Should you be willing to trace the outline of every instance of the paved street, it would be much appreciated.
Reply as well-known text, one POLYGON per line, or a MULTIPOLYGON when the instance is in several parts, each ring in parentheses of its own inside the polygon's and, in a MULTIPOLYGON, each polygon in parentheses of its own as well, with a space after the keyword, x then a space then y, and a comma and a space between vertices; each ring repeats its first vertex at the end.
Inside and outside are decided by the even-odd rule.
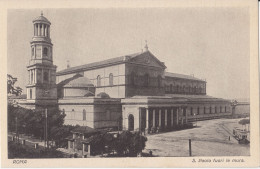
POLYGON ((190 129, 159 134, 151 135, 148 136, 148 141, 146 147, 146 151, 152 150, 154 156, 189 156, 189 143, 188 139, 192 139, 192 156, 246 156, 250 155, 250 146, 238 144, 237 140, 232 137, 232 130, 234 127, 238 127, 242 128, 242 126, 238 124, 239 119, 213 119, 215 120, 199 121, 197 123, 197 128, 190 129), (228 139, 230 135, 231 140, 228 139))

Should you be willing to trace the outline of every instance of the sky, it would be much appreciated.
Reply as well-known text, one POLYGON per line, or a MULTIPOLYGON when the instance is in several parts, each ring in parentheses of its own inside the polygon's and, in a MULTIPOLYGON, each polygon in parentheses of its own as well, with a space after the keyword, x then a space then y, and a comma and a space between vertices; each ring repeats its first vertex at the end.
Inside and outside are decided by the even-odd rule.
POLYGON ((239 98, 249 98, 250 66, 249 62, 250 52, 249 33, 250 35, 249 14, 248 8, 229 7, 223 8, 215 7, 193 8, 135 8, 69 9, 12 9, 8 11, 7 34, 7 45, 8 49, 7 54, 7 72, 18 79, 17 85, 23 88, 25 94, 25 87, 28 82, 28 74, 26 66, 28 65, 31 51, 30 44, 33 34, 33 27, 32 20, 41 14, 42 10, 44 16, 52 23, 50 33, 53 45, 53 54, 54 64, 58 66, 57 71, 65 69, 67 64, 68 59, 71 67, 111 58, 139 52, 144 48, 146 39, 150 50, 160 61, 165 62, 167 67, 166 71, 171 72, 189 75, 194 74, 196 78, 206 79, 207 83, 207 94, 211 96, 230 99, 239 98))

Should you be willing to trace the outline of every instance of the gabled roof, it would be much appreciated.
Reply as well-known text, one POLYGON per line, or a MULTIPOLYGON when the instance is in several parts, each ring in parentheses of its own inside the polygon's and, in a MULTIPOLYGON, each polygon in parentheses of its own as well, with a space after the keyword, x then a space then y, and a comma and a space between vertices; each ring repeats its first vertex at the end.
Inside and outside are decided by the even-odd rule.
POLYGON ((78 66, 68 68, 60 71, 56 73, 57 76, 65 74, 78 72, 81 71, 88 70, 100 67, 106 65, 114 64, 119 63, 123 63, 125 60, 125 56, 120 56, 122 57, 118 57, 114 58, 101 61, 97 62, 95 62, 91 63, 78 66))
POLYGON ((174 78, 187 79, 192 80, 201 81, 205 82, 206 81, 201 79, 188 75, 180 74, 168 72, 165 72, 165 77, 170 77, 174 78))
POLYGON ((60 71, 56 73, 57 76, 66 74, 79 72, 82 71, 89 70, 101 67, 118 64, 129 62, 133 63, 131 61, 131 60, 138 56, 142 55, 143 54, 148 53, 157 60, 158 63, 162 66, 166 68, 164 64, 157 59, 151 52, 147 51, 145 52, 141 52, 128 55, 118 57, 105 60, 82 65, 80 66, 71 67, 60 71))

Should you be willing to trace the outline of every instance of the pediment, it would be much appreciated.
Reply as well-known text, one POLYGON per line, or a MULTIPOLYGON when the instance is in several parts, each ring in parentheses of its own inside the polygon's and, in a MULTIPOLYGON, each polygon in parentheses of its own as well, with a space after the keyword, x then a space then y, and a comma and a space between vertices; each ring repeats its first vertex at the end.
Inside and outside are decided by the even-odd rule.
POLYGON ((158 67, 165 69, 166 67, 163 63, 156 58, 152 53, 148 51, 149 52, 144 52, 134 57, 133 57, 128 61, 132 62, 145 65, 149 66, 158 67))

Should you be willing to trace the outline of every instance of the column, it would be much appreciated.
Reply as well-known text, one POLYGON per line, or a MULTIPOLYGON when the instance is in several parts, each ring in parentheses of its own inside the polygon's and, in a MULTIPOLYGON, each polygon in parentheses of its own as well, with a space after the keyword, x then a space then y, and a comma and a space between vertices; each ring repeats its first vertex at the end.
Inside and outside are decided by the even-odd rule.
POLYGON ((186 125, 188 122, 188 118, 186 110, 186 108, 184 108, 185 114, 185 121, 186 125))
POLYGON ((32 79, 32 84, 34 84, 34 69, 30 70, 32 71, 32 78, 31 81, 32 79))
POLYGON ((38 29, 37 32, 37 36, 40 36, 40 24, 37 24, 38 29))
POLYGON ((155 127, 155 117, 156 119, 155 113, 155 109, 153 109, 153 127, 155 127))
POLYGON ((35 23, 34 25, 34 37, 36 34, 36 30, 35 32, 36 28, 35 23))
POLYGON ((168 124, 167 123, 167 109, 165 109, 165 126, 166 128, 168 124))
POLYGON ((45 36, 47 36, 47 25, 45 25, 45 36))
POLYGON ((41 83, 45 82, 44 81, 43 76, 44 78, 44 73, 42 68, 41 71, 42 69, 41 78, 41 83))
POLYGON ((171 108, 171 125, 173 128, 173 108, 171 108))
POLYGON ((35 36, 39 35, 38 34, 38 28, 36 23, 35 25, 35 36))
POLYGON ((149 110, 150 109, 146 108, 146 129, 148 132, 149 128, 149 110))
POLYGON ((45 36, 45 24, 42 24, 42 36, 45 36))
POLYGON ((36 84, 36 69, 34 69, 34 84, 36 84))
POLYGON ((82 147, 82 155, 84 158, 85 145, 83 142, 82 147))
POLYGON ((180 110, 181 114, 181 123, 183 126, 183 108, 180 108, 181 112, 180 110))
POLYGON ((37 70, 35 68, 35 83, 37 83, 37 70))
POLYGON ((179 108, 177 108, 176 115, 176 123, 178 126, 179 119, 179 115, 178 117, 179 112, 179 108))
POLYGON ((29 75, 29 84, 31 84, 31 71, 30 70, 28 71, 29 75))
POLYGON ((51 75, 50 70, 48 70, 48 74, 49 78, 48 79, 50 84, 51 80, 51 75))
POLYGON ((41 26, 41 35, 44 36, 44 24, 41 24, 42 28, 41 26))
POLYGON ((70 141, 68 139, 68 148, 69 150, 71 146, 70 145, 70 141))
POLYGON ((159 109, 159 127, 161 127, 161 109, 159 109))
POLYGON ((88 154, 90 157, 91 153, 91 147, 89 143, 88 145, 88 154))
POLYGON ((50 27, 48 25, 48 37, 50 37, 50 27))
POLYGON ((75 141, 73 141, 73 151, 75 151, 75 141))

